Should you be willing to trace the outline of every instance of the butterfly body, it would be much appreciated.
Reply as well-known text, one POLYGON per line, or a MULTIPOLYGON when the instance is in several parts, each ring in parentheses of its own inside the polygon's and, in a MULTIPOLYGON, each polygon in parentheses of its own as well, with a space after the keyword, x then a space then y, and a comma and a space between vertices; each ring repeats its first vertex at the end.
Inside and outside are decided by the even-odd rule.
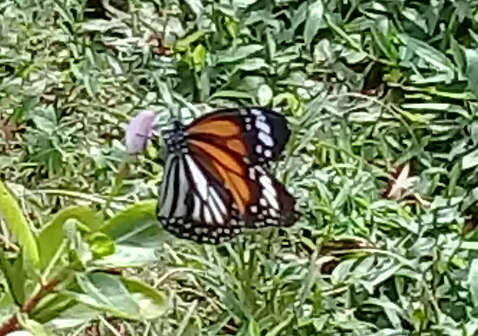
POLYGON ((296 221, 295 200, 278 181, 267 173, 264 169, 271 161, 277 160, 289 138, 290 134, 285 117, 268 109, 258 108, 244 108, 242 109, 224 109, 202 116, 186 126, 176 121, 172 130, 163 131, 163 139, 166 146, 166 161, 158 208, 158 217, 165 229, 179 237, 203 243, 219 243, 229 239, 240 233, 245 228, 258 228, 268 226, 290 226, 296 221))

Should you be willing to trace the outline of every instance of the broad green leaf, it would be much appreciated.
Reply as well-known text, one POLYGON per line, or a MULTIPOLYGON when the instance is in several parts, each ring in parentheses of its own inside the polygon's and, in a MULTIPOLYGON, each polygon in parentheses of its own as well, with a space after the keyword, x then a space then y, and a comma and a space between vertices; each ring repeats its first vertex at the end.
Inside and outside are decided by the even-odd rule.
POLYGON ((159 243, 157 240, 162 231, 159 227, 159 223, 156 216, 157 200, 153 200, 151 201, 144 201, 131 206, 116 215, 110 219, 101 227, 101 231, 111 237, 115 242, 123 244, 127 243, 131 245, 148 247, 155 246, 159 243))
POLYGON ((39 266, 40 262, 39 252, 35 238, 26 219, 25 219, 17 202, 8 191, 5 185, 0 180, 0 215, 2 215, 8 227, 15 236, 19 243, 34 266, 39 266))
POLYGON ((402 33, 401 32, 398 36, 408 49, 409 51, 413 53, 427 64, 429 64, 434 70, 448 73, 453 72, 451 65, 451 63, 445 55, 441 52, 424 41, 422 41, 402 33))
POLYGON ((75 305, 48 321, 45 325, 47 328, 51 328, 53 330, 58 330, 78 327, 87 323, 92 320, 96 319, 98 315, 98 311, 95 309, 83 304, 75 304, 75 305))
POLYGON ((95 265, 106 265, 114 267, 131 266, 142 266, 151 262, 157 259, 155 251, 165 239, 170 239, 170 237, 161 227, 156 216, 156 212, 157 200, 138 203, 126 209, 110 219, 100 230, 115 242, 115 252, 111 255, 102 258, 95 261, 95 265))
POLYGON ((80 227, 83 231, 90 232, 98 230, 101 225, 102 221, 100 216, 89 208, 82 206, 73 206, 60 211, 51 222, 45 225, 37 237, 40 255, 40 264, 42 268, 45 268, 58 250, 64 238, 64 225, 67 220, 71 219, 75 219, 80 223, 80 227))
POLYGON ((146 319, 156 319, 163 315, 167 308, 167 303, 164 295, 156 289, 138 279, 122 278, 122 281, 127 288, 138 305, 142 316, 146 319))
POLYGON ((313 39, 317 33, 322 24, 322 20, 324 11, 324 7, 322 1, 323 0, 314 0, 312 4, 309 5, 308 10, 307 17, 304 30, 304 39, 306 46, 310 46, 313 39))
POLYGON ((50 106, 46 108, 38 108, 33 112, 32 119, 38 129, 45 133, 50 134, 54 131, 57 125, 57 117, 53 106, 50 106))
POLYGON ((376 21, 376 25, 372 27, 371 31, 374 38, 375 42, 386 57, 391 60, 395 62, 397 59, 397 50, 393 44, 392 40, 394 36, 391 36, 390 31, 390 23, 388 19, 382 17, 376 21))
POLYGON ((78 301, 100 311, 110 313, 117 317, 133 319, 141 319, 140 309, 127 289, 122 282, 119 277, 103 273, 94 273, 86 275, 79 273, 76 277, 76 281, 82 292, 78 292, 68 291, 67 294, 78 301))

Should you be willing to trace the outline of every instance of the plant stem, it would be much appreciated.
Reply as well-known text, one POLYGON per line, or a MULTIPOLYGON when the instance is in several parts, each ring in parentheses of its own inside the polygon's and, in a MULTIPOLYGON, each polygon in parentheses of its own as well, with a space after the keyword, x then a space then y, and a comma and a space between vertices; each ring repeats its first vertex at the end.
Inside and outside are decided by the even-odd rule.
MULTIPOLYGON (((40 300, 48 294, 53 291, 60 281, 59 279, 54 279, 42 286, 39 292, 26 301, 24 303, 21 308, 21 312, 28 314, 33 310, 40 300)), ((18 330, 20 326, 17 315, 14 315, 4 323, 0 328, 0 336, 4 336, 11 332, 18 330)))

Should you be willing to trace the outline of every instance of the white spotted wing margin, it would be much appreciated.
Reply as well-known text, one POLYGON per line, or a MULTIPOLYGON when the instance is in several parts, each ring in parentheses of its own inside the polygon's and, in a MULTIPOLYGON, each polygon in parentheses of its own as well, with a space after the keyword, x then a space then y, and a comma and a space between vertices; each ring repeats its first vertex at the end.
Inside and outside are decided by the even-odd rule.
POLYGON ((219 181, 212 176, 206 175, 204 167, 200 166, 193 157, 188 154, 182 155, 171 154, 167 159, 164 170, 165 174, 161 187, 160 198, 157 209, 157 216, 162 225, 167 231, 180 238, 191 240, 201 243, 217 244, 228 240, 240 233, 245 224, 234 208, 230 194, 219 181))
POLYGON ((254 183, 256 190, 254 193, 254 197, 244 216, 246 227, 251 228, 259 228, 272 226, 275 227, 290 227, 296 222, 298 215, 295 209, 295 200, 280 182, 273 177, 259 165, 249 167, 249 177, 254 183))

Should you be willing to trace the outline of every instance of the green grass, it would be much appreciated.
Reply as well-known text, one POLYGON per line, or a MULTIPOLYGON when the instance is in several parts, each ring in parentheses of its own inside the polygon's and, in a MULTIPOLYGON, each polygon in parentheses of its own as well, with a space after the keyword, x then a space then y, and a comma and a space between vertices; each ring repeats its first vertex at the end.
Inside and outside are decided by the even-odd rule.
MULTIPOLYGON (((24 292, 33 295, 33 285, 65 272, 69 276, 54 298, 45 297, 23 322, 37 334, 85 335, 94 328, 114 336, 113 328, 132 335, 381 335, 474 335, 478 329, 478 277, 476 220, 478 192, 478 1, 430 1, 312 0, 150 1, 4 0, 0 5, 0 135, 0 177, 33 227, 41 248, 49 243, 50 231, 64 248, 56 257, 59 264, 35 273, 19 262, 22 242, 6 219, 0 224, 2 259, 26 270, 24 292), (162 177, 161 148, 155 143, 135 160, 124 158, 124 128, 131 117, 146 108, 156 112, 163 127, 178 114, 186 120, 220 106, 261 105, 282 110, 294 131, 285 156, 274 171, 296 198, 303 216, 291 229, 250 232, 222 246, 200 246, 162 233, 148 217, 162 177), (124 302, 106 306, 85 305, 84 298, 104 295, 112 288, 148 297, 153 302, 138 313, 124 302), (410 164, 409 186, 392 200, 383 194, 397 166, 410 164), (53 216, 68 206, 86 206, 72 209, 77 224, 53 216), (121 279, 98 272, 109 267, 124 268, 121 279), (142 201, 138 207, 114 218, 120 210, 142 201), (77 325, 68 329, 68 316, 77 317, 77 325), (117 176, 124 161, 129 160, 122 179, 117 176), (131 279, 142 280, 135 288, 131 279), (36 323, 47 325, 42 332, 36 323)), ((11 298, 6 264, 0 264, 0 327, 19 307, 11 298)), ((45 260, 51 262, 55 249, 45 260)))

